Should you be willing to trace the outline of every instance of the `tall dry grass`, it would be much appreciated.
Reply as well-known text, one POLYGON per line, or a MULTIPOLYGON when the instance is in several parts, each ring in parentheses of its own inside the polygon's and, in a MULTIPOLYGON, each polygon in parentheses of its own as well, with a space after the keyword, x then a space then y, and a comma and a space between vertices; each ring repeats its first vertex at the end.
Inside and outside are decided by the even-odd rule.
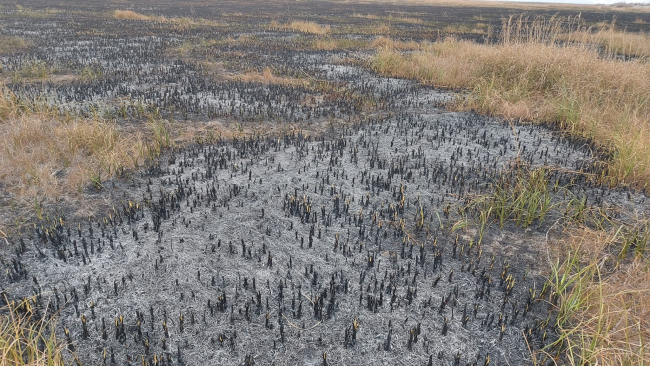
MULTIPOLYGON (((0 365, 5 366, 21 365, 38 366, 62 366, 67 364, 64 359, 65 343, 58 340, 54 331, 54 322, 39 319, 31 313, 32 304, 29 299, 17 304, 10 304, 0 308, 0 365)), ((5 302, 6 298, 2 298, 0 301, 5 302)))
MULTIPOLYGON (((648 345, 650 338, 650 261, 642 255, 634 255, 632 259, 623 260, 616 253, 629 238, 618 229, 598 230, 582 227, 571 230, 567 238, 557 243, 557 247, 567 251, 569 257, 553 271, 556 278, 563 278, 564 286, 560 284, 554 288, 558 292, 561 313, 568 321, 558 323, 562 335, 558 343, 564 346, 563 351, 569 363, 575 365, 648 365, 650 361, 650 349, 648 345)), ((647 245, 649 232, 644 232, 643 245, 647 245)))
POLYGON ((462 88, 470 92, 457 107, 474 109, 482 113, 535 122, 552 124, 571 134, 589 137, 613 153, 609 166, 608 176, 613 184, 621 182, 631 184, 643 189, 650 188, 650 64, 641 61, 623 62, 614 58, 604 57, 592 47, 581 45, 557 45, 554 41, 562 32, 552 33, 512 29, 499 44, 489 45, 451 39, 444 42, 431 44, 419 52, 403 53, 396 49, 388 47, 381 48, 373 60, 373 68, 381 74, 416 79, 422 83, 451 88, 462 88))
POLYGON ((583 44, 592 44, 601 46, 605 54, 614 56, 619 55, 624 55, 639 59, 647 62, 650 58, 650 35, 645 33, 626 33, 610 28, 601 28, 597 30, 590 29, 574 32, 564 35, 560 35, 560 39, 572 42, 577 42, 583 44))
POLYGON ((0 155, 0 179, 3 189, 16 197, 31 201, 38 200, 54 200, 67 195, 75 195, 81 191, 89 184, 101 185, 102 180, 113 176, 118 172, 138 166, 145 144, 142 134, 123 132, 115 122, 94 118, 65 118, 58 116, 55 112, 44 109, 38 110, 36 106, 23 104, 19 99, 4 87, 0 87, 0 147, 3 151, 0 155))

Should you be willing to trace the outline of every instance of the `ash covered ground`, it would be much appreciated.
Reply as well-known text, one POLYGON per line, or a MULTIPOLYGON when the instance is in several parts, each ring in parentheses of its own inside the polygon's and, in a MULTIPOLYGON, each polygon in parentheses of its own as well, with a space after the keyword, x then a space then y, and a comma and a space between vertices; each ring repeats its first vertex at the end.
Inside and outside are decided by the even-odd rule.
MULTIPOLYGON (((83 364, 140 364, 143 356, 150 364, 291 364, 323 365, 324 354, 328 364, 424 364, 447 365, 484 364, 489 356, 491 365, 526 364, 531 351, 554 340, 554 315, 545 299, 542 256, 545 228, 492 230, 479 246, 470 234, 450 231, 454 210, 464 199, 485 190, 518 155, 528 163, 577 170, 591 166, 590 150, 538 128, 509 125, 470 113, 453 113, 434 107, 448 96, 404 81, 378 78, 356 69, 357 81, 395 97, 395 111, 315 138, 297 132, 271 137, 252 136, 176 152, 129 182, 118 182, 114 189, 125 197, 112 216, 71 227, 62 224, 47 230, 38 228, 10 258, 4 258, 3 290, 12 299, 36 294, 40 314, 58 312, 58 329, 83 364)), ((351 74, 350 68, 332 68, 332 79, 351 74)), ((564 185, 576 176, 557 172, 556 179, 564 185)))
MULTIPOLYGON (((530 365, 530 354, 556 339, 555 318, 544 283, 548 267, 546 235, 559 212, 525 230, 509 224, 501 231, 492 225, 481 242, 473 230, 452 230, 461 217, 458 210, 476 195, 486 193, 516 162, 549 169, 552 181, 574 197, 586 197, 592 205, 615 205, 632 212, 644 206, 644 197, 592 186, 580 172, 598 174, 591 151, 585 142, 565 140, 544 128, 509 124, 469 112, 449 112, 443 108, 453 95, 403 80, 382 78, 342 60, 368 57, 368 51, 305 51, 315 36, 268 31, 263 22, 254 27, 255 42, 214 43, 201 52, 224 64, 242 64, 240 69, 272 66, 290 78, 305 75, 320 81, 306 85, 272 85, 206 76, 203 63, 174 58, 168 51, 186 41, 194 42, 216 31, 219 39, 247 33, 250 19, 238 16, 233 29, 194 28, 186 33, 157 24, 112 19, 90 34, 95 14, 55 13, 52 20, 16 20, 1 30, 12 35, 42 37, 50 46, 2 58, 6 71, 41 61, 60 68, 96 67, 103 76, 85 81, 9 84, 18 95, 60 106, 62 112, 85 115, 98 108, 131 121, 139 116, 138 108, 156 108, 196 120, 235 119, 242 123, 279 126, 281 132, 246 135, 172 152, 131 179, 104 183, 116 209, 109 215, 84 222, 58 222, 11 241, 15 248, 2 254, 0 288, 11 302, 30 298, 29 312, 39 317, 55 317, 57 335, 81 364, 242 365, 293 364, 316 365, 487 365, 530 365), (52 32, 62 24, 69 24, 65 32, 52 32)), ((427 27, 403 24, 404 35, 420 29, 417 40, 432 38, 427 27)), ((567 199, 566 193, 556 195, 553 202, 567 199)))

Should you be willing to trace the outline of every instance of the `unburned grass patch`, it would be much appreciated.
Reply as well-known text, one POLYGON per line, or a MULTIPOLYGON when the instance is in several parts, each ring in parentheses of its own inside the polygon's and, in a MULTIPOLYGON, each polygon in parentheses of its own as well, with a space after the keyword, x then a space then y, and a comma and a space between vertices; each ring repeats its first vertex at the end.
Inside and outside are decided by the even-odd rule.
POLYGON ((114 10, 113 15, 116 19, 137 20, 154 20, 154 17, 139 13, 129 10, 114 10))
POLYGON ((34 46, 31 40, 20 37, 14 36, 0 35, 0 54, 5 54, 21 52, 29 49, 34 46))
POLYGON ((650 264, 647 255, 634 255, 630 260, 622 261, 618 258, 627 238, 620 227, 607 230, 596 230, 585 227, 578 227, 568 230, 558 242, 559 253, 549 278, 553 291, 549 300, 558 307, 559 315, 557 325, 562 335, 554 344, 547 348, 546 352, 553 354, 561 351, 571 365, 587 365, 591 364, 612 365, 644 365, 650 363, 650 351, 647 346, 650 336, 650 264))
POLYGON ((610 162, 608 176, 613 183, 624 182, 646 189, 650 178, 650 64, 635 62, 624 62, 614 59, 603 59, 596 50, 578 46, 559 46, 543 43, 502 43, 494 45, 477 44, 469 41, 448 40, 444 42, 431 44, 423 51, 408 54, 389 47, 382 48, 373 59, 373 68, 381 74, 416 79, 426 84, 469 91, 457 106, 507 118, 554 125, 571 134, 591 138, 599 145, 614 152, 610 162))
POLYGON ((141 137, 124 134, 114 122, 97 119, 60 119, 45 115, 23 115, 18 118, 4 122, 0 125, 3 154, 0 164, 3 173, 0 176, 8 190, 20 196, 37 197, 41 196, 56 197, 82 190, 91 177, 98 183, 124 169, 128 169, 136 165, 142 143, 141 137))
POLYGON ((618 31, 612 28, 605 28, 597 30, 583 30, 578 32, 574 32, 564 35, 560 35, 559 38, 571 42, 577 42, 583 44, 594 44, 602 47, 605 54, 614 56, 619 55, 623 55, 638 59, 640 61, 647 61, 650 57, 650 35, 643 33, 631 33, 618 31))
POLYGON ((267 67, 260 72, 256 72, 252 71, 242 74, 233 75, 229 77, 230 79, 239 80, 246 82, 258 82, 264 84, 274 84, 297 85, 307 85, 309 84, 308 80, 289 77, 277 76, 272 72, 271 68, 267 67))
POLYGON ((0 293, 0 301, 5 304, 0 310, 0 364, 4 365, 57 366, 67 365, 63 356, 66 351, 65 343, 58 340, 54 331, 54 324, 52 320, 42 319, 33 313, 34 307, 33 299, 26 299, 19 303, 12 302, 7 305, 5 295, 0 293))
POLYGON ((0 178, 3 183, 3 189, 15 196, 30 200, 55 200, 61 197, 81 192, 89 182, 100 186, 102 180, 136 166, 142 162, 142 152, 145 145, 142 133, 127 133, 113 121, 103 120, 99 118, 61 117, 55 112, 24 103, 4 88, 3 97, 0 101, 0 145, 3 151, 0 160, 0 178))

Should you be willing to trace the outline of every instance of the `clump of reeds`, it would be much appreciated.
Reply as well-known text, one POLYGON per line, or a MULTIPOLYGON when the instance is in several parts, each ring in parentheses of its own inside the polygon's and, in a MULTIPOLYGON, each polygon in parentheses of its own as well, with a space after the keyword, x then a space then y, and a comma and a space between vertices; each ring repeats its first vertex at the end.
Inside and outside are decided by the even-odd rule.
MULTIPOLYGON (((58 341, 54 329, 54 323, 50 320, 37 319, 30 311, 19 311, 18 308, 28 309, 33 305, 28 300, 20 304, 10 303, 0 309, 0 365, 31 365, 38 366, 43 365, 52 366, 65 365, 63 354, 66 346, 58 341)), ((6 303, 6 298, 2 298, 1 302, 6 303)))
POLYGON ((331 33, 331 27, 328 25, 321 25, 315 22, 309 21, 293 21, 289 23, 285 24, 281 24, 273 20, 270 25, 270 29, 284 29, 296 31, 308 34, 321 35, 326 35, 331 33))

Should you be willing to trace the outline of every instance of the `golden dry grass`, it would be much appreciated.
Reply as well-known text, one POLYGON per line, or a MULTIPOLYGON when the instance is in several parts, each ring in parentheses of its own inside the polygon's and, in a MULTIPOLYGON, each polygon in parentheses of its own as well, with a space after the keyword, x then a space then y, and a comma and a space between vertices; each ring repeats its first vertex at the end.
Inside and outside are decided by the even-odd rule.
POLYGON ((368 29, 367 33, 375 35, 383 35, 390 36, 391 28, 392 27, 388 24, 381 24, 381 25, 365 27, 368 29))
POLYGON ((560 46, 544 43, 503 43, 496 45, 481 45, 470 42, 448 40, 440 43, 430 45, 421 52, 405 54, 390 48, 382 48, 374 58, 373 68, 382 74, 416 79, 424 83, 449 88, 461 88, 471 91, 459 107, 474 109, 483 113, 503 116, 507 118, 554 124, 569 133, 591 137, 602 146, 614 152, 608 172, 613 182, 631 183, 641 188, 649 188, 650 176, 650 64, 638 62, 623 62, 612 59, 604 59, 595 51, 584 47, 560 46))
POLYGON ((625 55, 646 60, 650 59, 650 35, 643 33, 629 33, 623 32, 610 28, 605 28, 597 31, 589 30, 584 30, 567 34, 560 35, 559 38, 567 41, 576 42, 584 44, 591 44, 603 46, 605 54, 621 55, 625 55))
POLYGON ((34 317, 17 311, 17 307, 31 309, 30 299, 20 304, 14 304, 0 308, 0 365, 5 366, 21 365, 38 366, 61 366, 66 364, 63 357, 64 345, 57 341, 53 323, 34 319, 34 317))
POLYGON ((163 16, 152 16, 139 13, 129 10, 114 10, 113 17, 117 19, 164 22, 173 24, 175 29, 181 31, 186 31, 192 27, 201 26, 211 26, 209 27, 223 26, 223 23, 213 20, 201 18, 179 17, 171 18, 167 18, 163 16))
POLYGON ((293 21, 287 25, 288 27, 293 30, 309 34, 324 35, 331 33, 331 27, 328 25, 323 26, 314 22, 304 21, 293 21))
POLYGON ((610 230, 595 230, 584 227, 580 227, 569 232, 565 239, 560 241, 557 246, 574 255, 579 265, 570 270, 566 267, 560 268, 560 272, 576 279, 574 286, 568 291, 561 294, 562 300, 570 299, 570 322, 561 326, 561 331, 568 336, 564 338, 568 360, 571 364, 626 365, 647 365, 650 361, 650 348, 646 347, 650 339, 650 263, 647 257, 638 254, 631 260, 621 260, 617 257, 616 248, 620 248, 624 239, 620 231, 615 228, 610 230))
POLYGON ((0 35, 0 54, 6 54, 20 52, 28 49, 33 47, 33 41, 29 40, 20 37, 12 36, 0 35))
POLYGON ((264 84, 274 84, 297 85, 306 85, 309 83, 307 80, 295 78, 287 77, 283 77, 274 75, 271 69, 267 67, 261 72, 247 72, 247 73, 230 76, 227 78, 239 80, 247 82, 256 82, 264 84))
POLYGON ((98 118, 62 118, 49 111, 34 111, 28 106, 23 106, 10 91, 3 87, 0 90, 0 145, 2 149, 0 156, 0 179, 3 183, 3 189, 16 197, 31 200, 55 200, 63 196, 78 194, 88 183, 100 184, 103 179, 111 177, 121 170, 135 167, 142 156, 145 145, 141 134, 125 133, 114 122, 102 120, 98 118))
POLYGON ((151 20, 155 19, 155 17, 149 16, 142 14, 129 10, 116 10, 112 13, 116 19, 138 20, 151 20))
POLYGON ((271 21, 269 25, 269 29, 280 29, 291 30, 300 32, 308 34, 321 35, 327 35, 331 33, 331 27, 328 25, 321 25, 317 23, 310 21, 293 21, 289 23, 285 24, 281 24, 275 21, 271 21))

